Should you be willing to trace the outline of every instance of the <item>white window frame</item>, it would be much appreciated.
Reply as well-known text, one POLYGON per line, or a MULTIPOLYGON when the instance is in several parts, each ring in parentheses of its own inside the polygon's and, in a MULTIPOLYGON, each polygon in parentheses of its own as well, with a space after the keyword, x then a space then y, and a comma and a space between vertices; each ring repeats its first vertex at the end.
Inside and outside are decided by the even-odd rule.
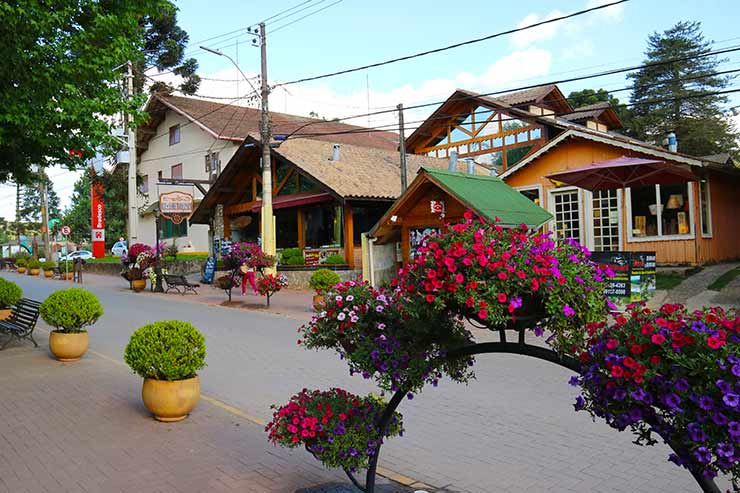
MULTIPOLYGON (((634 243, 682 240, 691 240, 695 239, 695 233, 696 221, 694 205, 694 195, 693 182, 686 182, 687 188, 689 208, 690 230, 689 234, 673 235, 662 235, 662 208, 657 222, 658 230, 658 236, 653 236, 637 237, 633 236, 633 218, 631 206, 631 188, 625 188, 625 196, 627 219, 627 243, 634 243)), ((660 185, 654 185, 656 196, 656 204, 660 203, 660 185)))
MULTIPOLYGON (((586 227, 586 245, 589 250, 595 251, 595 246, 594 227, 593 223, 594 219, 593 212, 593 192, 584 189, 584 198, 587 224, 586 227)), ((624 189, 617 189, 617 196, 618 222, 618 247, 619 251, 623 251, 624 247, 623 232, 623 220, 622 213, 624 209, 624 202, 623 198, 624 194, 624 189)))
POLYGON ((699 208, 700 230, 702 238, 713 238, 712 218, 711 199, 711 192, 709 178, 705 179, 701 179, 698 183, 699 208), (708 233, 704 233, 704 221, 701 209, 702 203, 701 184, 705 182, 706 188, 706 198, 707 216, 708 222, 707 227, 708 233))
POLYGON ((568 186, 547 190, 547 210, 554 216, 548 223, 548 229, 554 233, 554 237, 558 238, 557 234, 556 221, 555 201, 553 195, 563 192, 571 192, 576 191, 578 196, 579 228, 579 238, 575 239, 580 243, 583 244, 584 240, 584 222, 586 219, 586 212, 583 206, 583 189, 573 186, 568 186))
POLYGON ((533 190, 537 190, 540 202, 538 205, 544 209, 545 207, 544 202, 545 198, 543 195, 543 188, 542 184, 535 184, 533 185, 528 185, 524 186, 514 187, 514 189, 520 192, 533 190))

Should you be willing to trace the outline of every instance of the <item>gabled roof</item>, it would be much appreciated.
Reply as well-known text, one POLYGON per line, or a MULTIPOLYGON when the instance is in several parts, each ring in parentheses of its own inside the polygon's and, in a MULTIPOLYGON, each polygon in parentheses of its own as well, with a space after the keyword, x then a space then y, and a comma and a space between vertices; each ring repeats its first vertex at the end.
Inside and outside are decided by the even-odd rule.
POLYGON ((517 118, 556 128, 561 128, 570 124, 566 121, 558 121, 553 117, 545 117, 533 114, 528 111, 529 104, 534 103, 545 104, 551 107, 556 114, 573 112, 572 108, 560 91, 555 85, 548 85, 493 97, 481 95, 468 90, 458 89, 429 116, 406 140, 406 147, 411 150, 421 147, 433 146, 446 137, 446 132, 437 132, 448 123, 458 125, 464 122, 470 113, 471 102, 486 108, 502 110, 517 118))
MULTIPOLYGON (((140 130, 138 139, 139 145, 145 147, 168 110, 179 113, 215 138, 237 142, 241 142, 249 136, 260 138, 260 109, 220 103, 196 98, 169 95, 153 94, 144 109, 151 115, 150 121, 140 130)), ((270 112, 273 135, 295 133, 313 139, 393 150, 397 149, 399 141, 397 133, 375 130, 365 132, 363 127, 343 123, 274 112, 270 112)))
POLYGON ((615 146, 619 148, 629 150, 664 159, 693 166, 702 167, 703 163, 702 159, 674 152, 634 139, 621 135, 604 132, 594 131, 584 128, 570 128, 553 139, 536 151, 520 161, 499 176, 504 180, 543 155, 569 139, 578 138, 615 146))
MULTIPOLYGON (((300 173, 318 183, 320 187, 340 200, 378 200, 393 201, 401 194, 400 156, 398 151, 345 144, 340 144, 338 161, 332 161, 333 143, 320 140, 300 138, 291 138, 272 150, 273 167, 278 160, 284 160, 296 167, 300 173)), ((193 216, 193 223, 207 222, 207 211, 215 205, 216 197, 220 190, 238 190, 240 175, 250 165, 259 166, 257 139, 249 138, 233 156, 201 202, 193 216)), ((425 156, 407 154, 407 176, 411 179, 422 166, 434 169, 447 169, 449 160, 425 156)), ((467 165, 462 159, 457 164, 459 170, 464 170, 467 165)), ((483 168, 476 165, 476 173, 481 174, 489 173, 483 168)))
POLYGON ((602 101, 589 105, 585 105, 577 108, 571 113, 562 115, 561 118, 569 121, 581 123, 590 120, 598 120, 607 125, 610 130, 615 129, 622 128, 623 125, 618 115, 609 102, 602 101))
POLYGON ((490 222, 494 222, 497 216, 502 226, 513 227, 525 224, 532 229, 537 228, 552 218, 551 214, 531 201, 519 192, 505 184, 501 179, 491 176, 483 176, 452 172, 435 169, 421 168, 417 176, 406 191, 391 207, 370 232, 370 236, 388 239, 397 235, 397 228, 390 219, 394 216, 403 216, 404 207, 415 205, 424 183, 431 183, 458 201, 467 209, 490 222))

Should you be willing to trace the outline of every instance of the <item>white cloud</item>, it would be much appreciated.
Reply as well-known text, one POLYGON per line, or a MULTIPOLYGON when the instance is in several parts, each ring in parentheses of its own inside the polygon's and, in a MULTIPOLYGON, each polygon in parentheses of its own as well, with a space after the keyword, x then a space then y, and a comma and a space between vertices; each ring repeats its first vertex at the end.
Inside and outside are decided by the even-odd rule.
MULTIPOLYGON (((511 40, 513 45, 519 48, 523 48, 539 41, 544 41, 555 37, 562 25, 562 21, 547 24, 517 32, 513 34, 511 40)), ((544 17, 540 17, 537 13, 530 13, 516 25, 520 28, 562 16, 562 12, 558 10, 554 10, 544 17)))
POLYGON ((587 39, 575 44, 563 51, 560 57, 564 60, 567 60, 583 58, 592 55, 595 47, 593 42, 587 39))

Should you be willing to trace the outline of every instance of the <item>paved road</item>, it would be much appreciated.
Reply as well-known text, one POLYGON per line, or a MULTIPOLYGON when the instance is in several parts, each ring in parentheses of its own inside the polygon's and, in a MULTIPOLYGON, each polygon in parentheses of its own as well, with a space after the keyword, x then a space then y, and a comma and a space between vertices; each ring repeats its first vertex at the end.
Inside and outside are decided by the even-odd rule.
MULTIPOLYGON (((466 386, 445 382, 402 404, 407 432, 404 437, 390 440, 383 449, 381 463, 386 467, 434 486, 462 492, 631 492, 694 492, 696 488, 688 473, 666 462, 669 450, 661 445, 643 449, 632 444, 629 433, 617 433, 602 423, 593 423, 587 414, 573 412, 574 389, 566 384, 570 372, 550 364, 519 356, 491 355, 480 357, 476 366, 477 380, 466 386)), ((132 293, 121 283, 121 288, 86 286, 98 294, 105 307, 105 316, 90 330, 91 348, 120 360, 130 334, 142 324, 161 319, 188 319, 202 331, 207 339, 208 366, 201 374, 203 391, 252 415, 268 419, 270 403, 282 403, 302 387, 325 388, 337 385, 362 394, 375 389, 368 383, 349 375, 346 368, 334 353, 305 351, 296 345, 298 321, 284 317, 186 302, 173 295, 166 304, 149 295, 132 293)), ((70 284, 2 273, 21 285, 26 296, 38 299, 70 284)))

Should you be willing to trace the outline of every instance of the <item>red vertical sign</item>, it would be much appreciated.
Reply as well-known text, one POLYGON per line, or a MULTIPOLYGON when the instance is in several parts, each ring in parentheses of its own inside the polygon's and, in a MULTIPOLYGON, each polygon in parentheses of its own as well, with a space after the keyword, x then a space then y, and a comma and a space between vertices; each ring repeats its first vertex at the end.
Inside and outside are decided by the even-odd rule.
POLYGON ((91 233, 92 245, 92 252, 94 257, 100 258, 105 256, 105 209, 103 197, 103 189, 102 184, 94 181, 95 171, 94 166, 92 168, 93 183, 91 187, 91 212, 92 216, 91 221, 92 229, 91 233))

